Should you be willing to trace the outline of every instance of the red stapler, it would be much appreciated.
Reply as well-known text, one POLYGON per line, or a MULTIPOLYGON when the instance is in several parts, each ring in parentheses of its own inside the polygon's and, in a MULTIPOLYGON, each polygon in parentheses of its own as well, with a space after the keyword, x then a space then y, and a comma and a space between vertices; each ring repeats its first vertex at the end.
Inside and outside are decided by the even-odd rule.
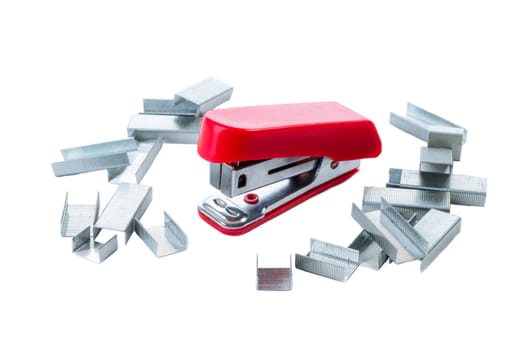
POLYGON ((213 227, 228 235, 239 235, 245 233, 313 196, 348 179, 357 172, 362 158, 377 157, 381 151, 381 142, 373 122, 336 102, 307 103, 256 106, 211 110, 204 115, 198 146, 198 155, 210 162, 210 183, 225 195, 212 195, 201 202, 198 207, 200 216, 213 227))

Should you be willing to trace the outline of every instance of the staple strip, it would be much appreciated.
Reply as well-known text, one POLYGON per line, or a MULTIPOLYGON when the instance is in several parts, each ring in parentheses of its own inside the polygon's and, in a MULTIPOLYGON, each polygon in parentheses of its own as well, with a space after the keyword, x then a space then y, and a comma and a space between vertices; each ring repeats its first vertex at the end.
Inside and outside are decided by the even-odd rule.
POLYGON ((467 205, 474 206, 485 206, 487 190, 487 179, 483 177, 453 174, 422 173, 415 170, 396 169, 392 168, 390 172, 388 187, 396 187, 435 191, 450 192, 450 198, 451 204, 467 205))

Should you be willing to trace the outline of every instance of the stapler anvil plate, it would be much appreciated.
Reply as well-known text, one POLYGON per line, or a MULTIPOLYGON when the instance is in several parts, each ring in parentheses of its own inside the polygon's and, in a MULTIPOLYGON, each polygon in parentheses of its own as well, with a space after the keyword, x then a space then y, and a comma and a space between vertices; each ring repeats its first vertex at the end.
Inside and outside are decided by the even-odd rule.
POLYGON ((210 163, 210 183, 224 195, 212 195, 198 205, 199 215, 208 223, 225 234, 238 235, 245 233, 313 196, 345 181, 357 172, 362 158, 377 157, 381 151, 381 142, 375 127, 371 121, 336 102, 304 103, 244 107, 212 110, 205 114, 198 145, 198 154, 210 163))

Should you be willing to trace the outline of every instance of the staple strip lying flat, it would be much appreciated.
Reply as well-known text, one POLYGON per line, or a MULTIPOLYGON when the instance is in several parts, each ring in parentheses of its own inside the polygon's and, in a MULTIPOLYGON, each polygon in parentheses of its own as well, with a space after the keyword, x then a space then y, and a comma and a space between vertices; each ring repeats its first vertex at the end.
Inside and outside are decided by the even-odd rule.
POLYGON ((122 167, 129 165, 129 160, 126 153, 122 153, 118 154, 113 154, 95 157, 80 159, 76 159, 52 163, 53 170, 56 177, 67 176, 96 171, 122 167))
POLYGON ((132 138, 128 138, 124 139, 89 145, 71 148, 62 149, 61 152, 64 160, 82 159, 87 158, 96 157, 113 154, 126 153, 137 149, 137 145, 136 141, 132 138))
POLYGON ((127 151, 132 151, 137 149, 136 141, 131 138, 126 139, 95 144, 71 148, 62 149, 61 151, 64 161, 52 163, 52 166, 55 176, 59 177, 79 174, 89 172, 114 168, 124 167, 129 165, 129 159, 127 155, 127 151))
POLYGON ((202 118, 191 118, 182 116, 160 115, 149 115, 135 114, 130 117, 127 129, 128 135, 134 137, 137 141, 144 142, 151 142, 161 137, 164 143, 189 144, 197 144, 200 133, 202 118))
POLYGON ((176 115, 200 117, 210 110, 229 100, 233 91, 233 87, 214 78, 208 78, 177 93, 173 100, 151 99, 143 99, 144 114, 159 114, 176 115))
POLYGON ((484 206, 487 194, 487 179, 483 177, 479 177, 466 175, 450 174, 451 175, 432 173, 421 173, 420 171, 412 170, 398 169, 392 168, 390 171, 389 180, 387 184, 388 187, 395 187, 435 191, 446 192, 450 192, 450 200, 452 204, 475 206, 484 206))
POLYGON ((411 217, 415 213, 418 221, 428 210, 432 208, 448 212, 450 211, 450 192, 445 192, 427 191, 414 189, 394 188, 370 187, 365 187, 362 202, 362 210, 365 212, 379 210, 382 198, 389 202, 392 206, 407 218, 411 217))

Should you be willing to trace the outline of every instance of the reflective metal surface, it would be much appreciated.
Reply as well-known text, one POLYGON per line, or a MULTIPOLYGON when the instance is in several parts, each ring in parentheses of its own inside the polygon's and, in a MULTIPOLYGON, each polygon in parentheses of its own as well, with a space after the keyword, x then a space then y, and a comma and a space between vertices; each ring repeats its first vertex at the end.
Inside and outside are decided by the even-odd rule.
POLYGON ((394 169, 393 167, 390 171, 388 187, 395 187, 417 189, 435 191, 450 192, 450 196, 451 204, 467 205, 474 206, 485 206, 487 191, 487 179, 483 177, 453 174, 422 173, 416 170, 394 169))
POLYGON ((367 212, 381 209, 380 208, 382 197, 405 216, 410 217, 414 212, 417 216, 417 219, 421 217, 431 208, 449 212, 450 210, 450 192, 441 192, 399 188, 391 188, 371 187, 367 186, 364 189, 362 204, 362 211, 367 212))
POLYGON ((338 246, 311 238, 311 248, 309 254, 305 256, 298 254, 295 255, 295 265, 298 269, 339 281, 346 281, 352 275, 359 265, 359 251, 354 249, 338 246))
POLYGON ((137 149, 136 141, 131 138, 119 140, 77 147, 62 149, 61 151, 64 161, 52 163, 52 167, 56 177, 78 174, 95 171, 123 167, 129 165, 129 159, 127 155, 127 151, 132 151, 137 149))
POLYGON ((428 172, 448 174, 452 174, 453 164, 453 160, 452 151, 449 149, 443 148, 425 147, 421 147, 420 154, 420 172, 428 172))
POLYGON ((396 127, 415 137, 427 142, 429 147, 448 148, 452 150, 454 160, 460 160, 462 146, 466 141, 468 131, 464 128, 412 104, 408 103, 407 108, 407 112, 405 116, 400 116, 394 113, 390 113, 390 123, 396 127))
POLYGON ((200 133, 202 118, 190 118, 182 116, 138 114, 134 114, 130 118, 127 129, 128 131, 128 136, 133 137, 138 141, 145 142, 153 142, 159 138, 165 143, 190 144, 197 144, 200 133))
POLYGON ((426 239, 417 232, 409 222, 386 201, 382 198, 381 205, 381 215, 380 220, 384 227, 386 227, 405 248, 414 256, 418 256, 422 257, 426 255, 429 249, 429 245, 426 239))
POLYGON ((66 193, 65 201, 61 221, 61 235, 64 237, 72 237, 77 235, 86 228, 94 224, 98 216, 100 203, 100 197, 98 192, 95 204, 69 204, 68 197, 68 193, 66 193))
POLYGON ((438 256, 460 232, 461 228, 461 218, 454 215, 436 210, 431 210, 414 227, 419 234, 425 238, 428 243, 428 252, 421 262, 420 269, 422 273, 438 256))
POLYGON ((289 267, 259 267, 259 258, 257 254, 256 264, 257 276, 256 285, 256 289, 266 291, 288 291, 292 289, 292 256, 289 257, 289 267))
POLYGON ((412 245, 404 239, 404 242, 399 240, 398 237, 402 237, 402 235, 397 229, 395 233, 391 233, 388 227, 384 226, 381 220, 382 214, 380 210, 364 213, 353 203, 351 215, 359 224, 363 229, 367 231, 377 244, 383 248, 386 253, 395 263, 400 264, 422 258, 424 254, 415 248, 411 250, 405 247, 404 243, 407 243, 412 249, 412 245))
POLYGON ((258 202, 253 204, 246 203, 243 195, 236 196, 231 198, 224 196, 214 195, 207 198, 198 205, 200 212, 207 216, 222 227, 232 230, 242 228, 264 217, 264 215, 298 197, 310 190, 322 184, 334 179, 355 169, 360 165, 360 160, 338 162, 336 167, 331 167, 332 161, 328 158, 324 157, 319 160, 319 164, 314 170, 264 186, 252 192, 258 196, 258 202))
POLYGON ((122 168, 116 168, 108 169, 108 179, 110 183, 118 184, 123 182, 132 183, 140 183, 152 164, 161 149, 163 144, 161 139, 157 139, 156 141, 151 143, 141 142, 138 143, 138 147, 136 151, 129 152, 128 155, 130 162, 129 166, 122 168))
POLYGON ((136 141, 132 138, 128 138, 124 139, 89 145, 78 147, 62 149, 61 152, 64 160, 78 159, 96 157, 113 154, 124 153, 137 150, 137 146, 136 141))
POLYGON ((52 163, 52 168, 54 173, 57 177, 73 175, 112 168, 124 167, 130 164, 126 153, 120 153, 94 157, 69 160, 52 163))
POLYGON ((173 100, 151 99, 143 99, 144 114, 157 114, 178 115, 199 117, 203 115, 208 111, 216 107, 230 99, 233 91, 233 87, 214 78, 208 78, 177 93, 173 100))
POLYGON ((463 129, 446 127, 438 126, 431 126, 429 129, 427 144, 429 148, 444 148, 451 149, 452 155, 453 160, 460 161, 461 157, 462 146, 465 142, 465 138, 463 129))
POLYGON ((117 236, 115 235, 105 243, 101 243, 95 240, 100 231, 95 229, 95 231, 92 226, 86 228, 72 239, 72 249, 74 254, 92 262, 101 263, 114 253, 118 248, 117 236))
POLYGON ((383 248, 389 257, 397 264, 414 260, 421 260, 421 273, 425 270, 448 245, 460 231, 461 221, 460 217, 438 210, 432 209, 413 226, 399 212, 382 199, 380 211, 364 213, 353 204, 352 216, 369 234, 379 246, 383 248))
POLYGON ((318 164, 319 158, 300 157, 302 158, 277 158, 256 162, 246 162, 231 164, 223 163, 211 165, 210 177, 218 177, 210 179, 210 183, 218 189, 225 195, 229 197, 233 197, 288 178, 305 173, 314 169, 318 164))
POLYGON ((233 87, 214 78, 208 78, 177 93, 174 98, 174 108, 175 114, 185 115, 200 116, 204 115, 206 112, 222 104, 231 98, 233 91, 233 87))
POLYGON ((382 247, 376 242, 372 238, 367 231, 363 230, 354 240, 349 246, 349 248, 359 251, 359 266, 370 268, 378 271, 387 260, 388 256, 382 247))
POLYGON ((148 247, 155 255, 157 257, 162 257, 183 251, 187 249, 188 241, 186 234, 182 230, 168 214, 164 211, 164 225, 154 227, 147 229, 142 225, 138 219, 135 220, 135 231, 148 247))
POLYGON ((125 241, 126 243, 134 230, 134 222, 135 218, 140 219, 149 205, 152 199, 152 188, 148 186, 138 184, 122 183, 118 187, 115 193, 102 212, 95 224, 95 228, 115 230, 126 233, 125 241))

